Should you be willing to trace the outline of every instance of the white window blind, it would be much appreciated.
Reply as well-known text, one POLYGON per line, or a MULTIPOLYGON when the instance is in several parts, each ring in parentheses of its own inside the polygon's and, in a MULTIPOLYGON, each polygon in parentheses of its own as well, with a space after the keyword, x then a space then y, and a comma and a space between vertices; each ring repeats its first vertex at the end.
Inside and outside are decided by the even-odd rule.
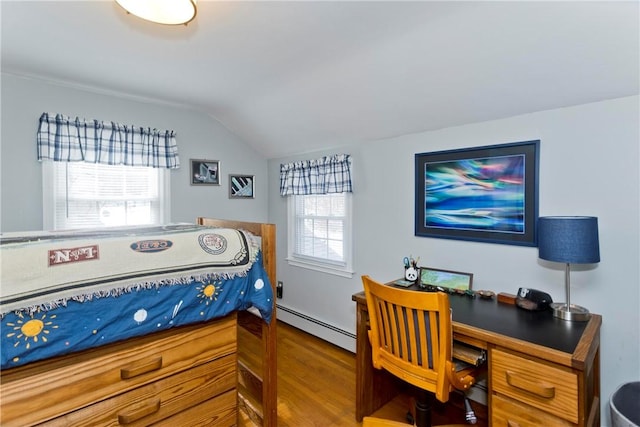
POLYGON ((289 261, 294 264, 298 263, 306 267, 329 272, 339 271, 351 275, 350 227, 350 193, 334 193, 332 194, 290 196, 290 223, 294 228, 293 232, 288 234, 292 240, 289 245, 290 250, 289 261))
POLYGON ((134 225, 149 225, 162 224, 169 218, 168 195, 168 169, 117 165, 109 165, 80 162, 59 162, 43 161, 44 205, 44 229, 66 229, 134 225))

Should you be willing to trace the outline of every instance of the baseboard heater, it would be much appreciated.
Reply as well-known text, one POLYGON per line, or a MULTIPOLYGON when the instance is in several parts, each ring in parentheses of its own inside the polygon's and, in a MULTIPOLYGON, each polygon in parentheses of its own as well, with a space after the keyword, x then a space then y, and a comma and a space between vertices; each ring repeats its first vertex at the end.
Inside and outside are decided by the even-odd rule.
POLYGON ((356 335, 350 332, 327 323, 321 321, 312 317, 291 309, 277 304, 277 310, 281 310, 300 318, 304 320, 315 324, 322 327, 341 334, 354 340, 356 339, 356 335))

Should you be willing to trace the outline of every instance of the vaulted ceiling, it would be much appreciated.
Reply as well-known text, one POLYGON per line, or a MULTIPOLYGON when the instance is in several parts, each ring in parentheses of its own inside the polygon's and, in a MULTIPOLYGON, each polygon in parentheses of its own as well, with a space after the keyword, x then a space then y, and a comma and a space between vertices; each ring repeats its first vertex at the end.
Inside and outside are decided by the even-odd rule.
POLYGON ((635 1, 563 1, 411 1, 284 1, 199 1, 197 18, 187 26, 159 26, 126 14, 114 1, 1 1, 2 71, 188 106, 209 114, 270 159, 345 144, 367 141, 601 100, 639 94, 639 3, 635 1))

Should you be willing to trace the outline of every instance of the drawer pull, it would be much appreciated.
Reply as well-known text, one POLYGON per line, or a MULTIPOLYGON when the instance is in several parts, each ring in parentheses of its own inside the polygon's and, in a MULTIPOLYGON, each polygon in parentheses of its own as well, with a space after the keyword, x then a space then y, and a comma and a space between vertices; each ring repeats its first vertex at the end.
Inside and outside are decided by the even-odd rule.
POLYGON ((144 417, 157 412, 160 408, 161 404, 160 399, 157 398, 153 399, 149 399, 141 404, 141 406, 124 413, 118 415, 118 420, 119 424, 124 425, 132 423, 139 420, 144 417))
POLYGON ((510 427, 520 427, 520 424, 516 422, 511 420, 507 420, 507 426, 510 427))
POLYGON ((555 396, 555 387, 544 384, 532 382, 517 376, 514 372, 506 371, 506 379, 507 383, 511 386, 534 394, 544 398, 550 399, 555 396))
POLYGON ((121 369, 121 379, 128 379, 150 372, 160 369, 162 366, 162 358, 163 357, 159 356, 149 361, 137 362, 132 364, 127 367, 121 369))

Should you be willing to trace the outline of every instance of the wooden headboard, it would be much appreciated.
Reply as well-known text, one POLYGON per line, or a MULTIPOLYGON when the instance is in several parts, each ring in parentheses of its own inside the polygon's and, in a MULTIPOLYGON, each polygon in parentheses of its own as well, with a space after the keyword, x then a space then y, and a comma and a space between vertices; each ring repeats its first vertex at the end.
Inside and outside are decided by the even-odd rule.
POLYGON ((251 404, 246 404, 242 407, 249 412, 249 416, 254 420, 261 422, 263 427, 277 427, 277 363, 276 306, 275 302, 276 288, 276 224, 261 223, 198 217, 197 224, 206 226, 231 228, 244 230, 261 237, 261 245, 263 265, 269 277, 273 291, 273 312, 271 322, 266 324, 247 312, 239 314, 238 319, 239 325, 259 336, 262 341, 263 356, 261 378, 256 378, 252 371, 240 359, 238 360, 241 391, 238 399, 243 401, 245 392, 261 403, 261 408, 254 412, 251 404))

